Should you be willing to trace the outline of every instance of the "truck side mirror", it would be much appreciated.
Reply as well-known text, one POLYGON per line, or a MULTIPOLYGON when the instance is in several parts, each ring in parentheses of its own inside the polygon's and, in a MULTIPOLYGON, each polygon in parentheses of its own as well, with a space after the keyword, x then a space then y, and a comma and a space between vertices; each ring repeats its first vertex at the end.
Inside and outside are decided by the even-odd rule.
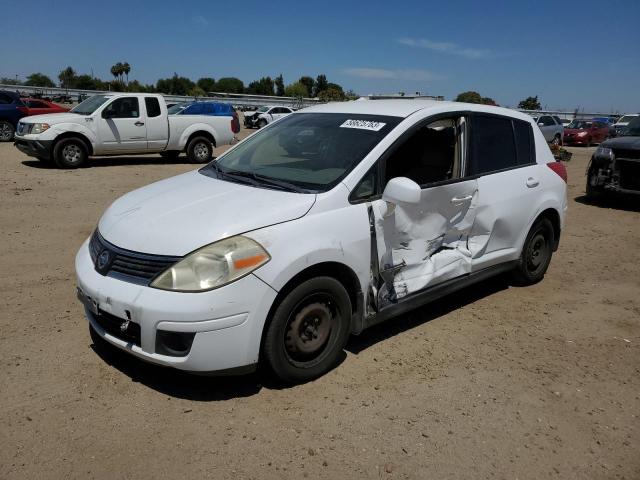
POLYGON ((392 204, 404 203, 415 204, 420 203, 421 193, 421 188, 416 182, 406 177, 395 177, 388 182, 384 190, 382 197, 383 200, 392 204))

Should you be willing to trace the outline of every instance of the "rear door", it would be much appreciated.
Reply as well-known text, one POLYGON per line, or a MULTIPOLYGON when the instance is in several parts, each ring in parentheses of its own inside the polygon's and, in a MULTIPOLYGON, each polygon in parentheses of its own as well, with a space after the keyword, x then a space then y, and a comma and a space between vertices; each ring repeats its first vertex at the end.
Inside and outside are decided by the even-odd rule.
POLYGON ((117 97, 104 107, 98 120, 98 135, 101 153, 110 153, 143 152, 147 150, 147 133, 145 119, 138 97, 133 96, 129 97, 117 97))
POLYGON ((525 121, 503 116, 475 113, 472 118, 469 158, 469 174, 478 177, 478 194, 475 222, 469 236, 468 248, 473 258, 473 267, 474 271, 512 259, 518 253, 518 243, 523 231, 527 228, 536 212, 542 181, 539 175, 539 165, 536 164, 533 131, 530 123, 525 121))
POLYGON ((150 152, 158 152, 164 150, 168 142, 169 130, 167 115, 159 98, 151 96, 145 96, 144 101, 146 116, 147 148, 150 152))

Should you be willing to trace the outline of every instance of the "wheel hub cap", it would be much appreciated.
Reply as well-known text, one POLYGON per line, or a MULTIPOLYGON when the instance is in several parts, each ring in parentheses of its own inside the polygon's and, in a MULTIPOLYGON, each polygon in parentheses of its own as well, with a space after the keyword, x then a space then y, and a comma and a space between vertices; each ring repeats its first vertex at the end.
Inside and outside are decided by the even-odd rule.
POLYGON ((334 317, 328 305, 321 303, 313 303, 306 306, 300 310, 289 324, 285 339, 285 345, 288 352, 293 355, 312 355, 321 351, 327 342, 332 329, 334 317))
POLYGON ((65 160, 71 163, 74 163, 80 160, 81 152, 80 148, 76 145, 68 145, 63 148, 62 154, 65 160))
POLYGON ((203 143, 198 143, 194 148, 194 153, 197 158, 201 160, 203 160, 207 158, 209 153, 209 150, 207 146, 203 143))

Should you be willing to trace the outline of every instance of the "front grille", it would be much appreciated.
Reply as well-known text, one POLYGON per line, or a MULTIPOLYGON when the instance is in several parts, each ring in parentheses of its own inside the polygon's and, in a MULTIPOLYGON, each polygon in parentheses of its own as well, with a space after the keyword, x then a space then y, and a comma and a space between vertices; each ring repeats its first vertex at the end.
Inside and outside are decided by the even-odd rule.
POLYGON ((614 149, 614 154, 616 159, 620 158, 625 159, 640 159, 640 150, 622 149, 614 149))
POLYGON ((99 309, 99 314, 93 314, 93 319, 109 334, 121 340, 140 346, 141 342, 141 332, 140 325, 131 321, 127 325, 124 331, 120 328, 127 321, 99 309))
POLYGON ((619 170, 619 183, 620 187, 626 190, 636 190, 640 191, 640 162, 631 161, 617 160, 616 163, 619 170))
POLYGON ((96 271, 103 275, 117 274, 131 280, 135 283, 141 283, 147 285, 159 274, 181 259, 183 257, 165 256, 135 252, 123 249, 107 242, 96 229, 90 240, 89 247, 90 255, 94 264, 96 271), (105 255, 106 261, 101 264, 101 257, 105 255))

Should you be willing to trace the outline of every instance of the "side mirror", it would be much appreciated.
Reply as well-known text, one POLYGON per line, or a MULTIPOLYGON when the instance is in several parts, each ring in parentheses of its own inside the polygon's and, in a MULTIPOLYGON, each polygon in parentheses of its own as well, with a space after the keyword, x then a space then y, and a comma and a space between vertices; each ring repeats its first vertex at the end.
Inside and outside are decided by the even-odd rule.
POLYGON ((388 182, 383 192, 382 199, 387 202, 394 204, 402 203, 415 204, 420 203, 421 194, 421 190, 419 185, 411 179, 404 177, 395 177, 388 182))
POLYGON ((539 121, 538 126, 543 127, 545 126, 545 124, 541 122, 540 123, 539 121))

